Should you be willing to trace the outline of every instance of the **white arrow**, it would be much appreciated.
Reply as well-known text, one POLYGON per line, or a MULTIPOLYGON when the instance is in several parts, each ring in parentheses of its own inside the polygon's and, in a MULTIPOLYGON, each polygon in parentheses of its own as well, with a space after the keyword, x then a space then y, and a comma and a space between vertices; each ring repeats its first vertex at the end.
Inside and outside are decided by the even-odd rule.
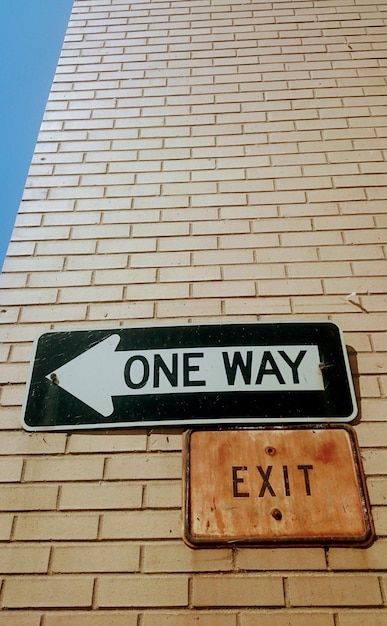
POLYGON ((50 380, 105 417, 109 417, 114 411, 112 396, 127 395, 128 389, 124 377, 125 364, 128 358, 127 352, 115 352, 121 337, 117 334, 113 334, 88 350, 46 376, 50 380))

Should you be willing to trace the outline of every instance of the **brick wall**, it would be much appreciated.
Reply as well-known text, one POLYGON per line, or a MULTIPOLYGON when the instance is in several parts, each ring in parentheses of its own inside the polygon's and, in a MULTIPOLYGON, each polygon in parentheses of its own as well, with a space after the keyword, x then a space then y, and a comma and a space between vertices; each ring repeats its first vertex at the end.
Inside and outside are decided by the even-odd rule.
POLYGON ((16 626, 218 626, 382 626, 387 620, 386 393, 386 313, 387 87, 386 4, 380 0, 307 0, 289 1, 173 0, 130 3, 120 0, 76 0, 1 279, 0 405, 0 625, 16 626), (275 320, 332 320, 342 327, 350 353, 362 418, 355 429, 360 441, 378 540, 370 549, 320 548, 190 550, 181 540, 181 429, 27 434, 18 426, 34 336, 46 330, 203 322, 275 320))

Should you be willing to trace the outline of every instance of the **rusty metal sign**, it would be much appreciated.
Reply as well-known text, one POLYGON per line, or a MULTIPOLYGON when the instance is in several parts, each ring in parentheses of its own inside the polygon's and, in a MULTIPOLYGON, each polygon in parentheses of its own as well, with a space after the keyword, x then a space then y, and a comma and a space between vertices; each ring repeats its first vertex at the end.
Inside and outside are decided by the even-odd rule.
POLYGON ((351 427, 344 426, 301 428, 283 427, 213 431, 187 431, 185 438, 186 472, 184 513, 186 542, 193 547, 230 544, 253 545, 342 545, 365 546, 372 542, 374 534, 367 493, 355 433, 351 427))

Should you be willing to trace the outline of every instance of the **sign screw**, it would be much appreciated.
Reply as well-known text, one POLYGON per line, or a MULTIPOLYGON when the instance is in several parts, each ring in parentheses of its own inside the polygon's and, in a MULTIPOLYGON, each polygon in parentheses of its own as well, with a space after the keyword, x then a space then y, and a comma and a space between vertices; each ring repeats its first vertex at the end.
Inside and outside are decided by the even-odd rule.
POLYGON ((276 520, 280 521, 282 518, 282 512, 278 509, 273 509, 271 512, 272 517, 276 520))
POLYGON ((274 455, 276 452, 275 448, 270 446, 265 449, 266 454, 270 455, 274 455))
POLYGON ((53 384, 58 385, 59 383, 59 379, 57 377, 56 373, 52 373, 51 375, 50 373, 50 378, 53 384))

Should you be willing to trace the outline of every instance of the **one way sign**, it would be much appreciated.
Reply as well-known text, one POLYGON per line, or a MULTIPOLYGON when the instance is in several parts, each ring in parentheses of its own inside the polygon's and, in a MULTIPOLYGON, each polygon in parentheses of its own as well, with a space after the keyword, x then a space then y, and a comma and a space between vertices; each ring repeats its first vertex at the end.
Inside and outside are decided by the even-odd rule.
POLYGON ((312 323, 283 323, 209 325, 133 328, 48 332, 37 338, 22 421, 23 427, 29 430, 57 430, 189 424, 229 424, 347 422, 356 416, 356 404, 346 351, 339 328, 330 322, 312 323))

